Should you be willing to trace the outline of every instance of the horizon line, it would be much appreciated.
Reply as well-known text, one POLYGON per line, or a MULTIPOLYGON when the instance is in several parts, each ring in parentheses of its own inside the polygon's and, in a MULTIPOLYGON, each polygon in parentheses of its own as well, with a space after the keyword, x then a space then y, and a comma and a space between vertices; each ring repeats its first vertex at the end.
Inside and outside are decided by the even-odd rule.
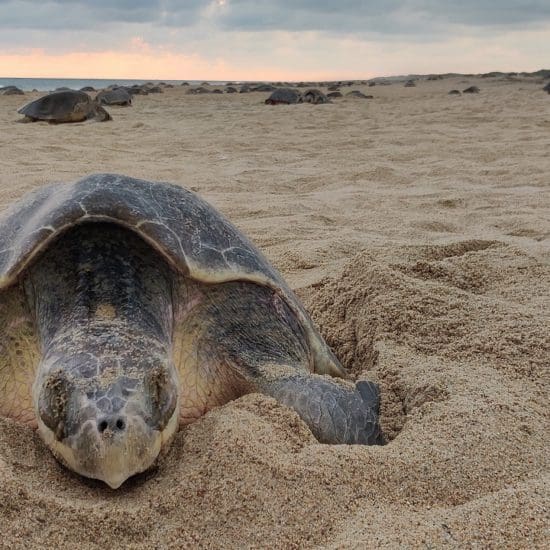
POLYGON ((331 79, 322 78, 316 79, 282 79, 278 78, 270 79, 210 78, 162 78, 140 77, 127 77, 123 76, 113 77, 102 77, 89 76, 85 77, 45 76, 4 76, 0 75, 0 79, 65 80, 139 80, 184 82, 188 81, 221 82, 268 82, 281 81, 294 83, 304 81, 310 82, 319 81, 354 81, 361 80, 366 81, 384 78, 395 78, 411 76, 444 76, 448 75, 465 76, 476 76, 495 73, 508 74, 512 73, 517 74, 531 75, 540 72, 550 72, 550 69, 541 68, 534 71, 516 70, 495 70, 480 72, 458 72, 454 71, 418 73, 413 72, 398 74, 389 74, 376 76, 364 77, 331 78, 331 79))

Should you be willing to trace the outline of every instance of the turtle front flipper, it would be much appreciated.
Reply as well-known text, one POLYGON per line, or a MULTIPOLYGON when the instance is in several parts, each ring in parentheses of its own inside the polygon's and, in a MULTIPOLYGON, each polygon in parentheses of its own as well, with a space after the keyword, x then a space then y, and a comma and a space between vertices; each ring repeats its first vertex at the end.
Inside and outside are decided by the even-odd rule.
POLYGON ((32 398, 32 386, 34 381, 36 369, 40 359, 40 353, 39 344, 32 321, 29 314, 24 295, 17 285, 5 291, 0 291, 0 416, 6 416, 31 425, 36 425, 34 409, 32 398))
POLYGON ((174 361, 180 373, 182 417, 182 423, 190 422, 208 410, 243 394, 256 391, 271 396, 283 404, 295 409, 321 443, 375 444, 380 442, 378 419, 379 394, 377 385, 367 382, 359 382, 355 387, 351 382, 312 372, 319 371, 304 328, 291 308, 272 289, 249 283, 233 282, 216 285, 208 285, 186 282, 180 290, 181 309, 176 324, 174 361))
POLYGON ((379 390, 377 385, 371 382, 361 381, 354 386, 348 382, 324 376, 299 372, 292 368, 286 369, 278 365, 259 368, 255 378, 256 388, 261 392, 294 409, 308 426, 320 442, 335 444, 378 444, 383 442, 378 422, 379 404, 379 390))

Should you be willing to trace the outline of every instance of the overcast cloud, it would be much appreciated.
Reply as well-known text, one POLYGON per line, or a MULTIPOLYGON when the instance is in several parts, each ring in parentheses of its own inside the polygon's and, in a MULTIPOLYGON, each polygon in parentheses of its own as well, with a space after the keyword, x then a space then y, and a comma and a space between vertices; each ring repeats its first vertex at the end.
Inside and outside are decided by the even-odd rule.
MULTIPOLYGON (((291 56, 289 48, 301 53, 303 70, 321 66, 322 61, 334 63, 337 67, 361 70, 364 58, 352 59, 354 53, 378 56, 393 45, 416 48, 424 43, 425 53, 418 49, 418 55, 425 57, 436 46, 443 49, 453 44, 464 48, 464 66, 473 52, 486 44, 488 52, 498 59, 498 51, 503 58, 498 70, 519 62, 525 65, 542 63, 545 57, 550 59, 550 40, 541 38, 550 28, 550 0, 194 0, 0 0, 0 74, 2 70, 2 56, 18 56, 35 49, 53 55, 78 52, 103 52, 121 49, 170 52, 175 55, 199 56, 206 65, 209 61, 246 67, 247 59, 251 62, 271 53, 272 61, 280 70, 291 56)), ((416 72, 415 66, 410 66, 410 72, 416 72)), ((464 68, 448 66, 449 70, 464 68)), ((443 70, 434 66, 433 72, 443 70)), ((426 60, 421 58, 423 68, 426 60)))
POLYGON ((298 31, 302 30, 339 32, 360 31, 367 33, 388 33, 413 32, 419 21, 435 25, 505 26, 518 28, 526 24, 539 25, 550 20, 550 2, 545 0, 336 0, 72 0, 0 0, 0 27, 5 28, 38 29, 60 28, 65 29, 92 28, 100 24, 131 23, 189 27, 203 20, 211 20, 225 30, 242 31, 283 30, 298 31))

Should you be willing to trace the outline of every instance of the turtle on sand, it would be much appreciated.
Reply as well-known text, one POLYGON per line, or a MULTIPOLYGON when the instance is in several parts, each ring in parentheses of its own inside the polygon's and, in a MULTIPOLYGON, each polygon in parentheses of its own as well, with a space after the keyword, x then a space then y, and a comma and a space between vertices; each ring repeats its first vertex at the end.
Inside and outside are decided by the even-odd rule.
POLYGON ((315 327, 301 304, 275 269, 242 233, 199 196, 179 186, 99 173, 72 183, 41 187, 14 204, 0 219, 0 414, 36 426, 44 441, 62 463, 83 476, 100 479, 115 489, 133 474, 147 470, 168 447, 178 425, 192 422, 211 409, 249 392, 261 392, 294 409, 321 442, 347 444, 377 444, 382 442, 378 423, 379 392, 376 384, 362 380, 354 385, 315 327))
POLYGON ((470 86, 462 91, 462 93, 469 93, 467 94, 479 93, 480 91, 480 89, 476 86, 470 86))
POLYGON ((351 97, 368 99, 372 99, 374 97, 371 95, 366 95, 360 91, 358 90, 353 90, 347 93, 346 92, 346 97, 351 97))
POLYGON ((23 122, 32 122, 42 120, 54 123, 75 122, 79 122, 91 119, 98 121, 107 121, 112 119, 108 112, 100 105, 98 101, 94 100, 85 92, 73 90, 53 92, 29 103, 18 109, 19 113, 25 115, 23 122))
POLYGON ((265 100, 265 104, 273 105, 284 104, 291 104, 302 103, 303 100, 301 92, 295 89, 289 88, 278 88, 265 100))
POLYGON ((24 91, 15 86, 12 85, 4 87, 0 87, 0 95, 24 95, 24 91))
POLYGON ((259 85, 252 87, 250 91, 253 92, 272 92, 278 89, 274 86, 270 84, 259 84, 259 85))
POLYGON ((128 90, 124 88, 120 87, 115 89, 101 91, 97 94, 95 99, 101 104, 104 105, 131 106, 132 102, 132 97, 128 90))
POLYGON ((315 104, 315 105, 319 104, 330 103, 330 100, 324 93, 317 89, 309 89, 303 93, 303 101, 309 103, 315 104))

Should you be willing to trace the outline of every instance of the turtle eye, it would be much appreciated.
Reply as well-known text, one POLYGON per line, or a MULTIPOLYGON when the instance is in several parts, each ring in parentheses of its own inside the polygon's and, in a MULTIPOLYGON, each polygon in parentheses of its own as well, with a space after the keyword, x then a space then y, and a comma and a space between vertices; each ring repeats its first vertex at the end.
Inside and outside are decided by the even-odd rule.
POLYGON ((63 374, 59 372, 54 372, 46 377, 41 388, 38 404, 38 413, 42 421, 54 434, 57 440, 62 440, 65 436, 66 412, 71 390, 71 384, 63 374))

